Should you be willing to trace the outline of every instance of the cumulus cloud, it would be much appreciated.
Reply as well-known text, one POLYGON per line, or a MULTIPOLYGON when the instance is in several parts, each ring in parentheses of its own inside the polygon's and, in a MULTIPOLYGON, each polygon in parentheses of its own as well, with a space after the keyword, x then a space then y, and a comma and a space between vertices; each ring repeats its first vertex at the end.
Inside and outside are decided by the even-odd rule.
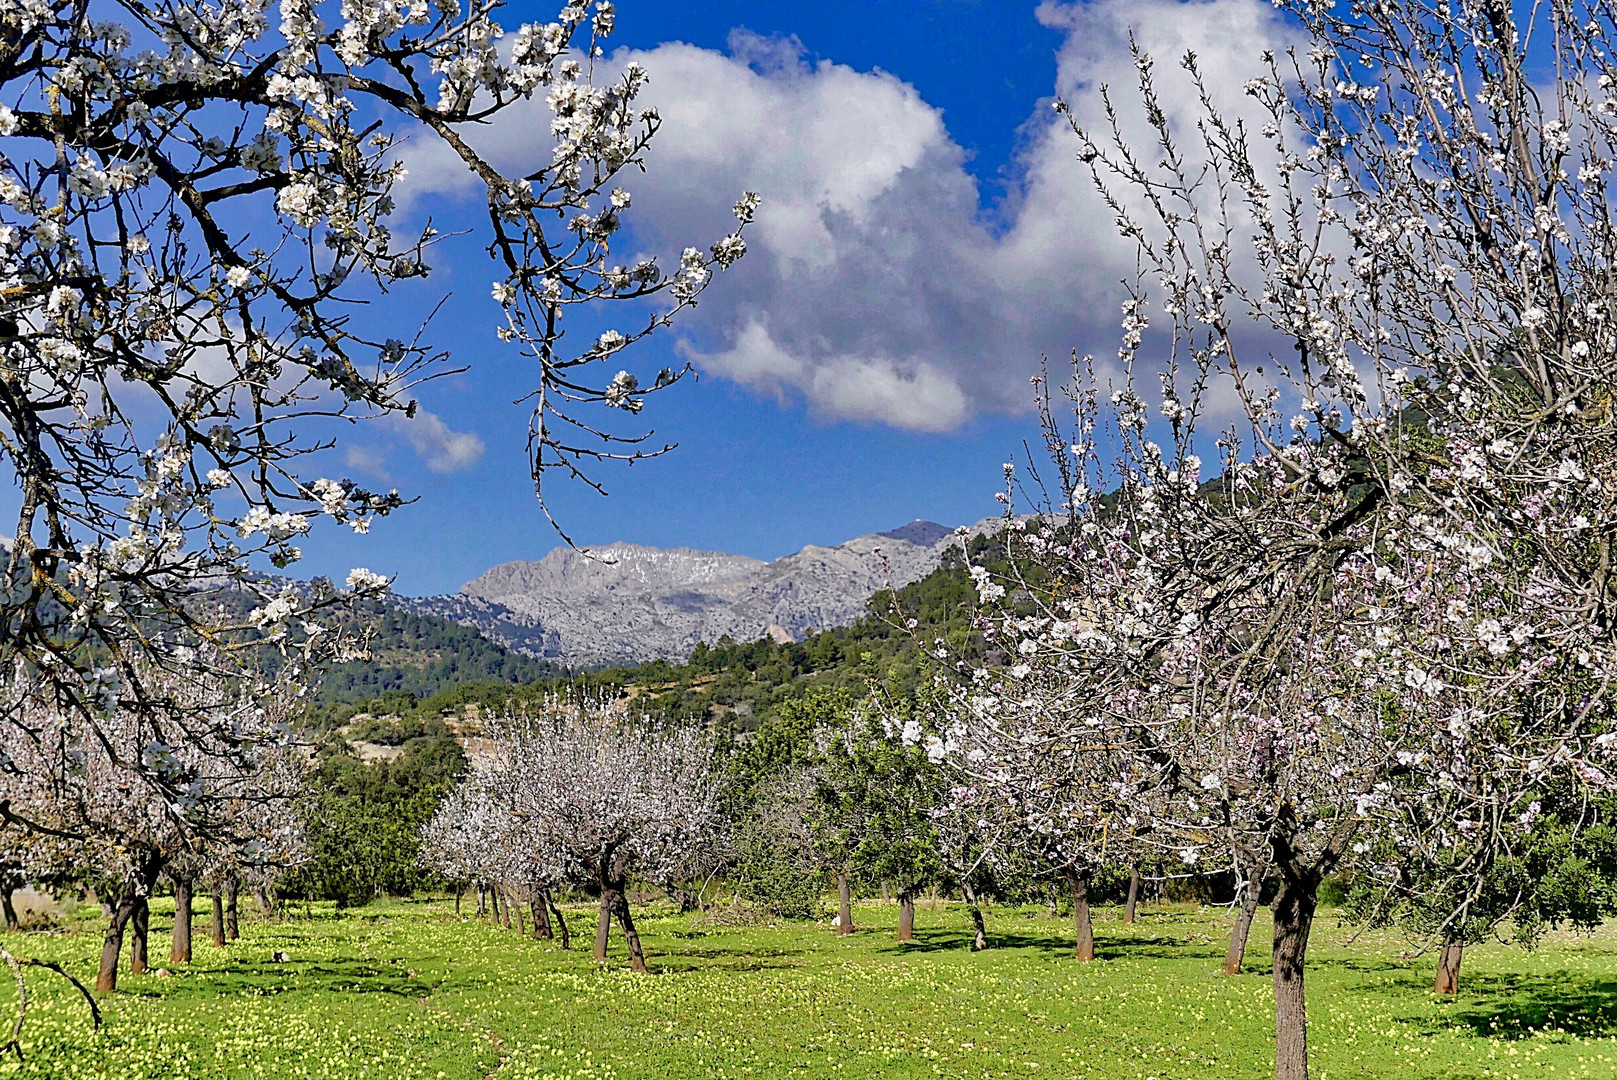
POLYGON ((482 458, 486 448, 482 438, 475 433, 454 431, 437 415, 424 409, 418 409, 413 419, 396 412, 380 418, 383 425, 406 440, 431 471, 441 474, 455 473, 470 468, 482 458))
MULTIPOLYGON (((764 198, 746 260, 717 283, 684 328, 681 349, 701 368, 769 393, 801 397, 819 414, 931 431, 952 429, 977 412, 1020 412, 1030 404, 1027 380, 1043 354, 1115 354, 1121 280, 1134 274, 1134 249, 1117 238, 1111 214, 1094 192, 1071 132, 1046 101, 1025 121, 1011 194, 998 204, 986 200, 940 113, 909 84, 883 71, 863 72, 827 61, 809 66, 798 43, 736 32, 724 53, 677 43, 613 56, 616 64, 638 59, 653 74, 648 96, 665 121, 643 177, 632 176, 634 241, 660 253, 709 242, 726 232, 729 196, 756 189, 764 198)), ((1080 124, 1100 126, 1099 85, 1110 84, 1127 100, 1136 80, 1127 34, 1160 61, 1159 87, 1188 130, 1194 101, 1176 61, 1190 47, 1200 54, 1216 100, 1240 110, 1261 49, 1284 47, 1292 34, 1263 0, 1098 0, 1071 4, 1046 1, 1038 17, 1066 32, 1053 93, 1068 99, 1080 124)), ((537 101, 477 136, 480 147, 504 167, 532 166, 547 118, 537 101)), ((463 166, 433 150, 410 161, 414 191, 445 191, 473 184, 463 166)))

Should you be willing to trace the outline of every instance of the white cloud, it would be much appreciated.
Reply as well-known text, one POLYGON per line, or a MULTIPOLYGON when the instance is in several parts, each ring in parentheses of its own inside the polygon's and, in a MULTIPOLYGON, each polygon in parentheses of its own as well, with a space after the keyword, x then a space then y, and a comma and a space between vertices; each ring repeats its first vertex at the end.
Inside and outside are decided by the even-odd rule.
POLYGON ((419 407, 414 417, 409 418, 400 413, 390 413, 380 419, 383 426, 404 437, 430 470, 436 473, 447 474, 462 471, 475 465, 485 453, 485 443, 475 432, 455 432, 437 415, 419 407))
MULTIPOLYGON (((826 62, 808 66, 797 43, 736 32, 726 53, 677 44, 613 56, 614 63, 638 59, 653 74, 647 96, 664 118, 644 176, 632 176, 634 242, 659 253, 711 242, 729 228, 730 197, 750 188, 764 196, 746 260, 716 283, 685 328, 684 351, 704 369, 770 393, 801 396, 821 415, 946 431, 978 412, 1022 412, 1030 403, 1027 380, 1043 353, 1060 357, 1073 350, 1115 355, 1121 279, 1133 275, 1134 258, 1076 156, 1077 140, 1045 101, 1023 125, 1016 184, 1004 205, 988 205, 938 110, 897 77, 826 62)), ((1124 102, 1132 100, 1136 74, 1128 48, 1129 29, 1159 62, 1157 85, 1185 131, 1195 103, 1177 59, 1194 46, 1220 104, 1247 109, 1242 87, 1258 71, 1258 53, 1292 40, 1280 19, 1262 0, 1105 0, 1068 4, 1046 1, 1039 19, 1066 32, 1053 91, 1070 101, 1081 124, 1099 126, 1098 85, 1110 84, 1124 102)), ((533 167, 548 116, 537 101, 475 138, 505 168, 533 167)), ((462 165, 432 150, 410 160, 412 191, 472 189, 462 165)))
POLYGON ((344 448, 344 462, 347 467, 373 479, 392 484, 393 479, 383 455, 369 448, 355 444, 350 444, 344 448))

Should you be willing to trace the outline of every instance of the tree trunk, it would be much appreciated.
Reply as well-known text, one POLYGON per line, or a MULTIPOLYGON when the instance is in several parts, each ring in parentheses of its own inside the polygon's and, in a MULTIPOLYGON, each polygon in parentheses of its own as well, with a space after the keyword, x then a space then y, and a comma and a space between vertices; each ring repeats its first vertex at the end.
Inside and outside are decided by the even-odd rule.
POLYGON ((482 918, 485 914, 485 891, 480 883, 477 888, 477 915, 482 918))
POLYGON ((517 922, 517 928, 520 936, 526 936, 527 932, 523 905, 519 902, 516 906, 517 922))
POLYGON ((620 925, 629 946, 633 971, 642 973, 647 971, 642 945, 633 922, 627 898, 625 881, 619 879, 614 890, 616 908, 620 925))
POLYGON ((1125 910, 1123 921, 1126 924, 1134 924, 1136 920, 1136 909, 1141 881, 1138 866, 1131 866, 1125 910))
POLYGON ((211 934, 214 947, 224 948, 226 942, 226 937, 222 885, 216 882, 211 885, 212 917, 211 934))
POLYGON ((883 903, 889 902, 891 898, 890 893, 889 884, 887 880, 882 880, 880 885, 883 903))
POLYGON ((455 913, 458 918, 461 913, 461 907, 462 891, 457 889, 454 896, 455 906, 455 913))
POLYGON ((6 930, 10 932, 20 932, 20 923, 13 904, 13 888, 8 885, 0 885, 0 907, 3 911, 6 930))
POLYGON ((1224 975, 1239 975, 1242 970, 1251 926, 1258 906, 1261 881, 1257 870, 1248 875, 1247 891, 1233 928, 1223 970, 1224 975))
POLYGON ((1447 940, 1440 955, 1436 976, 1435 993, 1442 995, 1454 995, 1458 993, 1458 977, 1463 956, 1463 942, 1456 940, 1447 940))
POLYGON ((987 941, 984 921, 979 900, 968 881, 962 885, 964 898, 968 906, 974 929, 974 938, 971 951, 980 951, 987 948, 987 941))
POLYGON ((498 905, 503 927, 509 931, 512 927, 510 893, 502 888, 497 888, 495 894, 498 905))
POLYGON ((189 963, 192 955, 192 909, 192 885, 189 879, 175 877, 174 881, 176 910, 172 936, 171 954, 170 959, 172 963, 189 963))
POLYGON ((96 984, 97 993, 111 993, 116 990, 118 966, 126 927, 134 913, 137 894, 135 883, 130 883, 125 886, 111 917, 104 938, 103 949, 96 984))
POLYGON ((1317 881, 1306 877, 1301 880, 1284 880, 1273 904, 1274 926, 1273 950, 1276 1011, 1276 1080, 1308 1080, 1307 1032, 1304 969, 1308 940, 1317 904, 1317 881))
POLYGON ((268 888, 261 884, 255 887, 255 900, 261 914, 268 916, 273 913, 273 905, 269 896, 268 888))
POLYGON ((227 882, 225 895, 226 903, 225 912, 227 940, 239 940, 239 926, 238 909, 239 883, 237 879, 232 878, 227 882))
POLYGON ((602 890, 597 933, 593 957, 598 961, 602 961, 606 959, 611 920, 613 912, 613 900, 611 892, 611 886, 603 884, 602 890))
POLYGON ((897 936, 897 940, 902 942, 914 940, 914 916, 915 912, 913 895, 907 890, 899 893, 899 903, 900 909, 897 936))
POLYGON ((837 874, 839 897, 839 911, 838 936, 850 935, 854 933, 851 910, 851 889, 846 872, 837 874))
POLYGON ((144 895, 136 898, 130 921, 131 936, 130 947, 130 969, 132 974, 142 974, 148 970, 149 922, 150 917, 148 900, 144 895))
POLYGON ((1094 959, 1094 941, 1092 924, 1087 892, 1088 886, 1088 875, 1069 867, 1067 874, 1074 904, 1075 942, 1075 955, 1078 960, 1086 962, 1094 959))
POLYGON ((546 905, 555 921, 556 926, 560 933, 562 950, 570 950, 570 933, 563 914, 555 904, 547 891, 545 897, 546 905))
POLYGON ((530 903, 535 939, 552 940, 554 936, 547 908, 546 890, 535 888, 530 891, 530 903))

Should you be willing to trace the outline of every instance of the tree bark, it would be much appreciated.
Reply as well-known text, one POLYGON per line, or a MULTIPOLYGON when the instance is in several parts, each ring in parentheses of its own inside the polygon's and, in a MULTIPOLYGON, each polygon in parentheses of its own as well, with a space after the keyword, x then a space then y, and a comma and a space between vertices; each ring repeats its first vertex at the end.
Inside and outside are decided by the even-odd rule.
POLYGON ((1462 960, 1464 944, 1458 940, 1447 940, 1440 955, 1435 982, 1435 993, 1443 995, 1454 995, 1458 993, 1458 978, 1462 960))
POLYGON ((0 885, 0 907, 3 911, 6 930, 10 932, 20 932, 20 923, 13 904, 13 895, 14 889, 8 885, 0 885))
POLYGON ((913 894, 906 890, 899 893, 899 903, 900 907, 897 940, 902 942, 914 940, 914 919, 915 911, 913 894))
POLYGON ((1252 871, 1249 875, 1246 894, 1233 928, 1223 970, 1224 975, 1238 975, 1242 972, 1250 930, 1259 902, 1261 880, 1258 871, 1252 871))
POLYGON ((646 972, 647 968, 640 939, 633 922, 627 898, 626 885, 623 879, 619 879, 614 890, 615 901, 619 922, 630 949, 632 969, 637 972, 646 972))
POLYGON ((974 937, 971 951, 980 951, 987 948, 986 930, 979 900, 969 882, 963 882, 962 886, 964 898, 968 906, 974 929, 974 937))
POLYGON ((526 936, 527 932, 523 905, 520 902, 516 904, 517 924, 517 928, 520 936, 526 936))
POLYGON ((1080 961, 1088 962, 1094 959, 1094 943, 1092 922, 1088 900, 1088 874, 1069 867, 1067 874, 1072 894, 1074 906, 1075 940, 1075 956, 1080 961))
POLYGON ((226 936, 222 885, 216 881, 211 887, 212 917, 211 933, 212 941, 215 947, 223 948, 226 943, 226 936))
POLYGON ((534 888, 530 890, 530 905, 535 939, 552 940, 554 936, 546 905, 546 890, 534 888))
POLYGON ((130 922, 131 937, 130 946, 130 970, 132 974, 142 974, 148 970, 149 923, 150 917, 149 902, 146 896, 140 896, 136 899, 130 922))
POLYGON ((594 954, 594 958, 598 961, 605 961, 607 954, 607 948, 613 909, 613 902, 610 885, 603 884, 594 954))
POLYGON ((1141 881, 1138 866, 1131 866, 1125 910, 1123 921, 1126 924, 1134 924, 1136 920, 1136 910, 1141 881))
POLYGON ((174 881, 176 907, 172 938, 170 961, 174 963, 189 963, 192 955, 192 882, 188 879, 175 876, 174 881))
POLYGON ((1318 879, 1312 875, 1284 878, 1273 905, 1274 923, 1273 953, 1276 1012, 1276 1080, 1308 1080, 1307 1029, 1304 972, 1308 940, 1317 905, 1318 879))
POLYGON ((112 915, 105 935, 96 984, 96 992, 104 994, 116 992, 118 967, 126 927, 134 914, 137 890, 133 882, 126 884, 112 915))
POLYGON ((839 898, 839 909, 838 936, 846 936, 854 933, 851 910, 851 890, 849 880, 845 871, 837 875, 839 898))
POLYGON ((880 884, 883 903, 889 902, 891 898, 890 893, 889 884, 887 880, 882 880, 880 884))
POLYGON ((461 913, 461 907, 462 891, 457 889, 454 895, 455 907, 455 913, 458 918, 461 913))
POLYGON ((556 926, 560 933, 562 950, 570 950, 570 933, 563 913, 555 904, 547 891, 545 895, 546 905, 555 921, 556 926))
POLYGON ((512 929, 511 906, 511 898, 509 892, 502 888, 497 888, 495 893, 501 914, 503 927, 508 930, 512 929))
POLYGON ((239 881, 232 877, 226 884, 225 928, 227 940, 239 940, 239 922, 238 913, 239 881))
POLYGON ((477 916, 482 918, 485 914, 485 893, 482 885, 480 883, 477 888, 477 916))

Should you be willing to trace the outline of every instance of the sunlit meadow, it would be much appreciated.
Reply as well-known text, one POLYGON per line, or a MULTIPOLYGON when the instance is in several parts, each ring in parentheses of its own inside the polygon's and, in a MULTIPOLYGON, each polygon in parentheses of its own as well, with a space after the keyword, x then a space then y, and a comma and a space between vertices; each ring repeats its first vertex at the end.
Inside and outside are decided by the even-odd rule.
MULTIPOLYGON (((1078 1077, 1111 1080, 1262 1077, 1272 1070, 1272 993, 1262 956, 1243 977, 1217 975, 1228 916, 1220 909, 1148 906, 1136 927, 1101 913, 1099 961, 1082 965, 1071 959, 1066 922, 1036 909, 990 911, 993 950, 970 954, 964 913, 950 904, 921 905, 917 943, 902 948, 891 939, 897 907, 872 903, 857 908, 858 934, 839 941, 823 922, 732 927, 705 918, 649 912, 641 924, 654 973, 633 975, 617 939, 608 965, 453 912, 452 903, 384 903, 341 914, 320 906, 277 922, 246 921, 241 940, 223 951, 199 940, 194 964, 127 978, 105 1003, 106 1023, 96 1034, 82 1003, 55 978, 34 974, 23 1060, 0 1063, 0 1076, 43 1078, 309 1078, 313 1080, 628 1080, 639 1077, 1078 1077)), ((1497 944, 1468 950, 1462 994, 1452 1002, 1431 995, 1432 960, 1405 958, 1401 938, 1353 935, 1327 916, 1318 932, 1310 977, 1311 1044, 1320 1077, 1609 1077, 1617 1073, 1617 934, 1557 935, 1532 954, 1497 944)), ((10 942, 23 953, 62 961, 83 978, 92 977, 100 937, 89 919, 10 942)), ((171 908, 160 907, 154 917, 153 959, 164 956, 171 908)), ((587 934, 591 912, 579 905, 569 920, 587 934)), ((0 1005, 13 1010, 16 992, 7 985, 0 1005)))

